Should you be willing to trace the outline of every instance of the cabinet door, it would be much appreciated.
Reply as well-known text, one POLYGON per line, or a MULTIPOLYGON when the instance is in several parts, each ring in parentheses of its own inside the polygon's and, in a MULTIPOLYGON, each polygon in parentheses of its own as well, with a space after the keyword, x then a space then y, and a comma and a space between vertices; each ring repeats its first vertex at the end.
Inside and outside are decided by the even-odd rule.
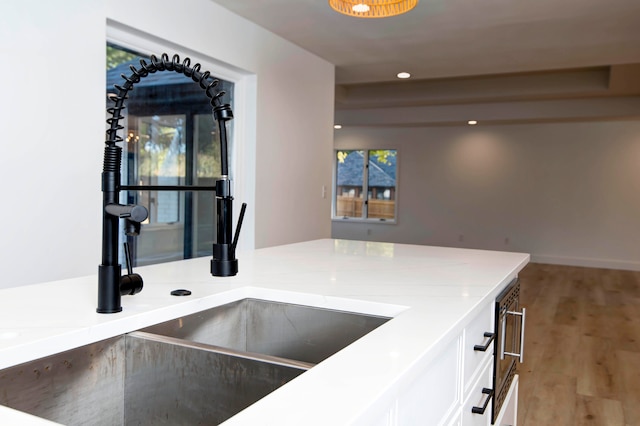
POLYGON ((462 426, 487 426, 491 424, 491 402, 492 394, 483 392, 483 390, 490 390, 492 393, 492 376, 493 360, 489 357, 482 366, 482 371, 479 378, 470 388, 462 407, 462 426), (473 407, 484 408, 483 413, 475 413, 473 407))
POLYGON ((477 379, 486 360, 493 357, 494 349, 494 304, 490 303, 480 311, 466 327, 464 333, 463 358, 463 394, 468 395, 469 389, 477 379))

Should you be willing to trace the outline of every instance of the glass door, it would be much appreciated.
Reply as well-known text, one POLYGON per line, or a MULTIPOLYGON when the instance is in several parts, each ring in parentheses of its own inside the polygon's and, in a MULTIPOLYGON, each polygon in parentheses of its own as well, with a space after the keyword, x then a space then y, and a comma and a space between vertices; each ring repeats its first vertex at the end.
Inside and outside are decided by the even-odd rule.
MULTIPOLYGON (((186 160, 185 115, 129 117, 129 131, 127 143, 127 174, 129 183, 144 186, 184 185, 186 160)), ((127 202, 143 205, 149 210, 149 217, 143 224, 144 231, 129 244, 135 244, 135 252, 138 265, 150 264, 182 259, 184 251, 185 209, 185 192, 173 191, 149 191, 129 192, 127 202)))

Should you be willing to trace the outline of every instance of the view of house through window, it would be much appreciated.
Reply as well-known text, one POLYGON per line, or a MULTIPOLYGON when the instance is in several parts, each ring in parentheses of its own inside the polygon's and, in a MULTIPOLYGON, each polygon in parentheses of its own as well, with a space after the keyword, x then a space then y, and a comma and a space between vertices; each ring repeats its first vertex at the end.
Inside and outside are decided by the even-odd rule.
MULTIPOLYGON (((121 124, 125 127, 123 137, 122 185, 182 185, 215 186, 215 181, 220 175, 220 154, 218 128, 212 117, 210 101, 198 84, 181 73, 167 71, 155 73, 141 79, 128 94, 121 124)), ((135 264, 142 265, 203 256, 210 256, 215 235, 215 193, 207 191, 190 192, 180 191, 127 191, 121 194, 120 203, 144 205, 149 211, 149 218, 143 224, 141 234, 136 237, 121 236, 121 240, 128 239, 135 264)), ((140 55, 127 49, 107 43, 107 98, 114 90, 113 85, 125 83, 120 74, 131 75, 130 65, 140 69, 140 55)), ((224 102, 233 105, 233 83, 221 79, 216 89, 226 91, 224 102)), ((233 139, 232 120, 228 124, 228 138, 231 149, 233 139)), ((113 103, 107 99, 107 107, 113 103)))
POLYGON ((383 220, 395 220, 396 214, 396 164, 397 150, 336 150, 335 205, 334 218, 355 218, 383 220))

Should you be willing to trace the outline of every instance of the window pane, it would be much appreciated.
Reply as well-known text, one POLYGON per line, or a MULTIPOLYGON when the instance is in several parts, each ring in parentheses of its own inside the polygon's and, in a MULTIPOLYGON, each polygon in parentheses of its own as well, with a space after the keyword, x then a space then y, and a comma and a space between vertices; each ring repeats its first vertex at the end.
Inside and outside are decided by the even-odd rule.
POLYGON ((395 213, 396 173, 396 150, 369 150, 369 157, 368 180, 368 201, 367 206, 368 218, 386 219, 395 219, 395 213))
POLYGON ((362 217, 363 206, 364 164, 365 155, 364 151, 352 150, 343 150, 336 153, 337 168, 336 185, 336 217, 362 217))

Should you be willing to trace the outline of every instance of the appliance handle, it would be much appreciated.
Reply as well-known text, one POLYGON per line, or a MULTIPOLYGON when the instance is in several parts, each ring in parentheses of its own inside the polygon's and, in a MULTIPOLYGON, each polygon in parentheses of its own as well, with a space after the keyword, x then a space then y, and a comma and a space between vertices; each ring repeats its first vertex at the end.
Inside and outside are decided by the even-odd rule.
POLYGON ((501 360, 504 359, 504 355, 507 355, 519 358, 519 362, 523 364, 524 350, 525 326, 526 312, 526 308, 522 308, 522 312, 511 311, 507 311, 503 318, 502 337, 501 360), (509 314, 519 316, 521 319, 520 342, 520 353, 515 353, 505 352, 504 349, 505 329, 506 317, 509 314))
POLYGON ((505 351, 504 349, 505 345, 506 323, 506 312, 505 314, 501 316, 501 321, 502 323, 500 329, 501 327, 501 335, 500 354, 500 360, 504 360, 505 356, 505 351))
POLYGON ((524 356, 524 351, 525 345, 524 347, 525 339, 525 326, 526 312, 526 308, 522 307, 521 325, 520 346, 520 351, 519 362, 523 364, 524 356))

